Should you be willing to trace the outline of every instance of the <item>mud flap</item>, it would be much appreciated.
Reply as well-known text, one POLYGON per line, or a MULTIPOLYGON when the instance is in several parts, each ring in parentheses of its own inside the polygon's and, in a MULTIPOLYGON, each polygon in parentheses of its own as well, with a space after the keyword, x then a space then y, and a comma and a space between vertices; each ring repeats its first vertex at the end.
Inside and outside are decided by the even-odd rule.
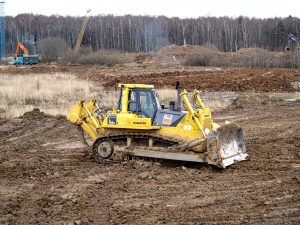
POLYGON ((222 168, 226 168, 226 167, 235 163, 239 161, 247 160, 248 156, 246 149, 243 135, 243 131, 240 127, 235 124, 229 123, 231 124, 226 124, 220 127, 216 130, 209 133, 207 137, 207 155, 206 160, 208 164, 212 164, 222 168))

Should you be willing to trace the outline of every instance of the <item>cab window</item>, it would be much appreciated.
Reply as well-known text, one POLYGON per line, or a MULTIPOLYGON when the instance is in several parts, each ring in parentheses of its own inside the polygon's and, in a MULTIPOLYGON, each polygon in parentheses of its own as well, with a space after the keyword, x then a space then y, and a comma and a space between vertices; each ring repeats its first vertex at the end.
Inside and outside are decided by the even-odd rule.
POLYGON ((153 118, 155 113, 155 104, 153 96, 151 91, 141 91, 139 92, 139 96, 140 110, 142 115, 148 118, 153 118))

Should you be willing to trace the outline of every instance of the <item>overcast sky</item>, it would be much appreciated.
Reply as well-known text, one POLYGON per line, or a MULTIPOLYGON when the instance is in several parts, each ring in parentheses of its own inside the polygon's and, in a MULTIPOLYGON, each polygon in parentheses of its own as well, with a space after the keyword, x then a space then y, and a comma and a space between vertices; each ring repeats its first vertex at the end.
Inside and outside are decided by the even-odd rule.
POLYGON ((168 17, 195 18, 202 16, 224 16, 237 17, 241 15, 251 17, 263 18, 274 17, 286 17, 290 15, 296 17, 300 17, 300 0, 105 0, 21 0, 4 0, 5 2, 6 14, 14 16, 21 13, 30 13, 48 15, 54 15, 52 14, 77 16, 84 15, 87 9, 92 9, 91 15, 106 14, 123 15, 127 14, 138 15, 150 15, 155 16, 160 15, 164 15, 168 17))

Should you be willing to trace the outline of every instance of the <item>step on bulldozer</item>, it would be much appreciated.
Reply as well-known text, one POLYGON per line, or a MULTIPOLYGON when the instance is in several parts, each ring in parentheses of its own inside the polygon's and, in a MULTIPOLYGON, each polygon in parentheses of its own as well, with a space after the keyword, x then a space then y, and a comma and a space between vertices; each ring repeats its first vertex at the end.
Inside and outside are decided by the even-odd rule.
POLYGON ((92 145, 94 156, 97 161, 107 161, 112 160, 119 155, 128 158, 138 157, 193 162, 199 162, 211 164, 221 168, 225 168, 230 165, 248 158, 246 151, 243 134, 243 130, 237 124, 226 122, 221 126, 213 122, 210 109, 204 106, 198 91, 194 90, 191 97, 193 101, 189 100, 187 91, 182 89, 178 82, 176 86, 177 92, 177 101, 171 100, 168 108, 159 103, 158 96, 153 85, 133 84, 119 84, 120 93, 117 107, 109 111, 105 112, 101 109, 100 104, 93 99, 87 103, 83 100, 78 101, 68 114, 67 119, 72 123, 79 126, 82 130, 92 141, 92 145))

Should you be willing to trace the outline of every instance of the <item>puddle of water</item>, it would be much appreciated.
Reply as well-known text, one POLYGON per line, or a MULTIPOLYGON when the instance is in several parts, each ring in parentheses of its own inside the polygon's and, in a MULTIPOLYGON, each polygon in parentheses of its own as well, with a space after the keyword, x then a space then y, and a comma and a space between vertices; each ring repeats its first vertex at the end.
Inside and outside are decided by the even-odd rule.
POLYGON ((300 100, 300 92, 295 92, 293 93, 270 93, 270 96, 277 98, 281 100, 291 102, 295 101, 300 100))
POLYGON ((72 142, 65 140, 67 141, 53 142, 49 142, 42 145, 43 146, 47 147, 48 146, 52 146, 56 149, 74 149, 86 147, 81 141, 70 141, 72 142))
POLYGON ((203 70, 208 71, 221 71, 224 69, 217 67, 215 68, 206 68, 203 70))
POLYGON ((74 142, 69 142, 55 146, 56 149, 74 149, 86 147, 82 142, 78 141, 72 141, 74 142))

